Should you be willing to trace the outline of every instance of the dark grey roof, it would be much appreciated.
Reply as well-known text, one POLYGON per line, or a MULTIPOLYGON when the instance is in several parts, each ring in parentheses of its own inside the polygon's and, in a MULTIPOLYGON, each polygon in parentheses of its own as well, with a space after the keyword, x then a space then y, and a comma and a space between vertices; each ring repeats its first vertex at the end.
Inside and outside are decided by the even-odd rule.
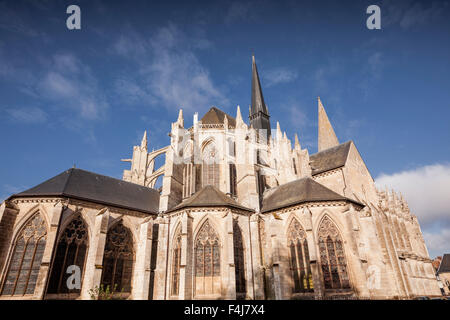
POLYGON ((229 197, 215 187, 210 185, 207 185, 201 189, 189 198, 182 202, 182 203, 171 209, 167 212, 170 212, 185 208, 192 207, 231 207, 247 211, 253 212, 254 210, 242 206, 233 199, 229 197))
POLYGON ((158 213, 160 193, 157 190, 121 180, 75 168, 72 168, 32 188, 20 193, 14 195, 10 197, 61 196, 90 201, 97 203, 150 213, 158 213))
POLYGON ((236 123, 236 119, 232 117, 221 110, 215 107, 212 107, 203 117, 201 120, 203 125, 204 124, 223 124, 224 122, 224 118, 227 117, 228 122, 229 126, 235 127, 236 123))
POLYGON ((441 261, 437 272, 438 274, 441 273, 450 272, 450 254, 444 254, 441 261))
POLYGON ((347 160, 348 155, 352 141, 348 141, 339 145, 322 151, 317 153, 310 156, 310 163, 312 171, 312 176, 317 174, 335 169, 344 166, 347 160))
POLYGON ((354 200, 345 197, 331 190, 319 183, 308 177, 305 177, 268 190, 264 195, 261 212, 266 212, 306 202, 329 201, 348 201, 364 207, 364 205, 354 200))

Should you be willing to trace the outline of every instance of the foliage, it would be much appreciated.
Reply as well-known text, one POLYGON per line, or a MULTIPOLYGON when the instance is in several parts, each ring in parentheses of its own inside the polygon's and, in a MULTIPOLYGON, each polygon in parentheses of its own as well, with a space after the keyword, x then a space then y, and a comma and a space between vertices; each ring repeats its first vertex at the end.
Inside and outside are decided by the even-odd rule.
POLYGON ((117 284, 115 284, 111 291, 111 289, 109 285, 107 285, 105 289, 104 284, 101 284, 101 285, 89 290, 89 294, 92 300, 121 300, 125 298, 122 295, 123 291, 123 287, 121 291, 117 296, 116 288, 117 290, 117 284))

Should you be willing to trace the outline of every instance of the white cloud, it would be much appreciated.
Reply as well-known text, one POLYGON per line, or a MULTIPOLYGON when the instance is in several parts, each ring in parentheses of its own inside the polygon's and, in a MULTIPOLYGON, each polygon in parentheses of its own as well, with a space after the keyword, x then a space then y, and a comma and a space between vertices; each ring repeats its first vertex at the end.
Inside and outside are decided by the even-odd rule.
POLYGON ((438 164, 425 166, 392 174, 391 175, 383 174, 376 178, 376 184, 381 188, 387 186, 403 194, 413 214, 417 215, 421 223, 429 223, 444 220, 450 222, 450 164, 438 164))
POLYGON ((28 108, 11 108, 6 110, 12 120, 23 123, 42 123, 46 121, 47 119, 47 115, 42 109, 35 107, 30 107, 28 108))
POLYGON ((225 16, 225 22, 226 24, 230 24, 234 22, 242 20, 246 20, 250 18, 251 8, 252 8, 252 4, 253 3, 249 2, 246 3, 241 1, 232 2, 225 16))
POLYGON ((429 252, 431 258, 435 257, 444 253, 448 253, 450 249, 450 228, 442 228, 440 231, 434 232, 423 231, 423 235, 427 245, 429 252))
POLYGON ((265 81, 265 85, 268 87, 276 85, 282 83, 286 83, 291 82, 296 79, 298 75, 296 71, 285 68, 277 68, 275 69, 269 70, 265 72, 263 76, 265 81))
POLYGON ((135 60, 138 68, 135 79, 131 80, 120 80, 115 84, 121 88, 118 92, 121 96, 121 100, 127 101, 130 97, 130 101, 136 104, 138 99, 143 99, 142 104, 149 104, 163 106, 168 109, 177 109, 181 107, 189 111, 203 109, 213 105, 221 106, 229 103, 223 93, 213 82, 208 71, 199 61, 194 50, 209 47, 204 45, 209 41, 196 38, 189 38, 174 25, 170 24, 166 27, 160 28, 152 38, 146 40, 130 30, 132 42, 128 36, 121 36, 113 47, 114 51, 125 58, 135 60))

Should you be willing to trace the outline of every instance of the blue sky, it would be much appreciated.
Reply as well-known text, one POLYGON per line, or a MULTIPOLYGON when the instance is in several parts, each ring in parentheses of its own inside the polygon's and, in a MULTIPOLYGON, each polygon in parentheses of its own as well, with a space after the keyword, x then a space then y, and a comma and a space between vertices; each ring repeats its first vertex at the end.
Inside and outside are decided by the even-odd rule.
POLYGON ((450 251, 450 166, 450 40, 450 3, 446 1, 180 1, 31 1, 0 1, 0 199, 37 184, 73 166, 119 178, 128 166, 119 159, 131 157, 132 145, 138 144, 145 129, 149 130, 149 147, 157 149, 169 143, 170 123, 176 120, 179 107, 183 108, 187 125, 191 125, 193 112, 205 113, 213 104, 234 116, 238 103, 246 118, 250 97, 251 75, 251 53, 255 52, 265 99, 271 113, 272 127, 278 120, 290 139, 298 132, 302 146, 314 154, 317 149, 317 95, 321 98, 340 141, 353 139, 377 183, 391 185, 403 193, 420 220, 432 256, 450 251), (81 7, 81 30, 66 29, 66 7, 75 3, 81 7), (373 3, 381 7, 381 30, 368 30, 366 8, 373 3))

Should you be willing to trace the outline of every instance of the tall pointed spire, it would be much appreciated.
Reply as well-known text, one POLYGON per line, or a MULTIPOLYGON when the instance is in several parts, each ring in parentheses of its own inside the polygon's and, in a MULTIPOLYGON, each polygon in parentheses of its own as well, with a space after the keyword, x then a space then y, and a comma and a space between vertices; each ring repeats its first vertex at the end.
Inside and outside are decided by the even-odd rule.
POLYGON ((147 131, 145 131, 141 142, 141 148, 143 148, 147 149, 148 144, 147 139, 147 131))
POLYGON ((318 150, 319 152, 326 149, 339 145, 339 142, 332 126, 329 120, 325 110, 319 96, 318 98, 318 150))
POLYGON ((263 97, 261 85, 257 68, 254 55, 252 55, 252 75, 251 98, 251 104, 249 116, 252 127, 256 129, 262 129, 267 130, 267 139, 269 138, 271 129, 270 124, 270 116, 266 105, 263 97))
POLYGON ((252 114, 254 114, 260 111, 268 115, 268 113, 266 105, 263 97, 259 76, 254 55, 252 55, 252 95, 251 108, 252 114))

